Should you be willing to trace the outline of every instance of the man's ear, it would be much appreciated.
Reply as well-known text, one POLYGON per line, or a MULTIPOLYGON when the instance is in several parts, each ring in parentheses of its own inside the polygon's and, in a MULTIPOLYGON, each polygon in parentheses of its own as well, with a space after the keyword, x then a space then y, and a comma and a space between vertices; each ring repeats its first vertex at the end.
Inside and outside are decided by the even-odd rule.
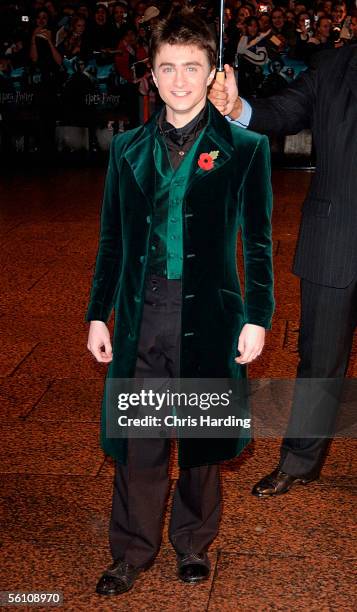
POLYGON ((153 69, 151 69, 151 72, 153 80, 157 88, 158 88, 158 82, 154 73, 153 69))
POLYGON ((216 71, 216 67, 214 67, 211 71, 208 77, 207 82, 207 86, 210 86, 215 76, 216 71))

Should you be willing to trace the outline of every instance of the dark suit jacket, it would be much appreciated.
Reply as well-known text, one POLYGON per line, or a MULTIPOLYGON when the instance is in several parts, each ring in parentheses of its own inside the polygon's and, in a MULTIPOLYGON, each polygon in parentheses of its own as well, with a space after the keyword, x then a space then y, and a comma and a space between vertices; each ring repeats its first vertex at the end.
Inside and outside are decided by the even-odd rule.
POLYGON ((357 276, 357 43, 348 47, 319 53, 315 67, 308 70, 289 87, 280 94, 264 100, 250 101, 253 111, 249 129, 268 134, 294 134, 305 128, 311 128, 316 149, 317 160, 316 171, 307 197, 303 205, 302 219, 293 268, 293 272, 304 279, 327 286, 344 288, 357 276))

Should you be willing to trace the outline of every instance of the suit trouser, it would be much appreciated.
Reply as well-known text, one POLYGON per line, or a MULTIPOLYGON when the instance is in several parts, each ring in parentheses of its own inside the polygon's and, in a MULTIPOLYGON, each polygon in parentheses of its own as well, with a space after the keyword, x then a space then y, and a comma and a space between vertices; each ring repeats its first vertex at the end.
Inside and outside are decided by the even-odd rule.
POLYGON ((301 315, 299 339, 299 363, 290 419, 286 436, 282 442, 281 451, 280 467, 286 473, 297 476, 313 473, 318 474, 330 439, 333 434, 334 426, 338 410, 340 397, 351 351, 354 330, 357 324, 357 280, 353 281, 348 287, 341 289, 319 285, 301 279, 301 315), (314 379, 310 381, 298 379, 314 379))
MULTIPOLYGON (((138 567, 149 565, 159 551, 165 506, 169 490, 169 479, 170 439, 148 439, 128 438, 128 462, 125 466, 116 462, 111 516, 109 530, 109 540, 113 559, 121 558, 138 567)), ((181 283, 177 280, 168 280, 152 275, 147 282, 135 375, 139 378, 158 378, 179 377, 179 361, 181 313, 181 283)), ((170 540, 177 553, 205 552, 217 534, 221 511, 219 466, 215 464, 181 469, 174 493, 169 529, 170 540)))

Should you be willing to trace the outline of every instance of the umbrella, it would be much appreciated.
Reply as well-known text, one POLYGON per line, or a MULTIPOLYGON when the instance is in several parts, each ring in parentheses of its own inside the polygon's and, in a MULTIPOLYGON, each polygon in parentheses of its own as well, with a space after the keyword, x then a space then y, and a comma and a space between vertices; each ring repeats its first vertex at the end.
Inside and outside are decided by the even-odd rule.
POLYGON ((224 0, 220 0, 219 25, 219 35, 218 56, 217 69, 216 73, 216 77, 215 77, 217 81, 223 83, 225 79, 224 65, 223 60, 223 55, 224 45, 223 41, 224 27, 224 0))

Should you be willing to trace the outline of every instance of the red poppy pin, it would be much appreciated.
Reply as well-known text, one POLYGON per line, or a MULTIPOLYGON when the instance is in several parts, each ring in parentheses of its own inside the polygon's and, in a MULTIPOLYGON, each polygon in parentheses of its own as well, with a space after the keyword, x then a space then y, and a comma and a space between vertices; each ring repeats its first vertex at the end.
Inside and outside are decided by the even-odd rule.
POLYGON ((212 169, 214 166, 214 160, 218 157, 219 153, 218 149, 217 151, 212 151, 209 153, 201 153, 198 160, 198 166, 202 169, 207 171, 212 169))

